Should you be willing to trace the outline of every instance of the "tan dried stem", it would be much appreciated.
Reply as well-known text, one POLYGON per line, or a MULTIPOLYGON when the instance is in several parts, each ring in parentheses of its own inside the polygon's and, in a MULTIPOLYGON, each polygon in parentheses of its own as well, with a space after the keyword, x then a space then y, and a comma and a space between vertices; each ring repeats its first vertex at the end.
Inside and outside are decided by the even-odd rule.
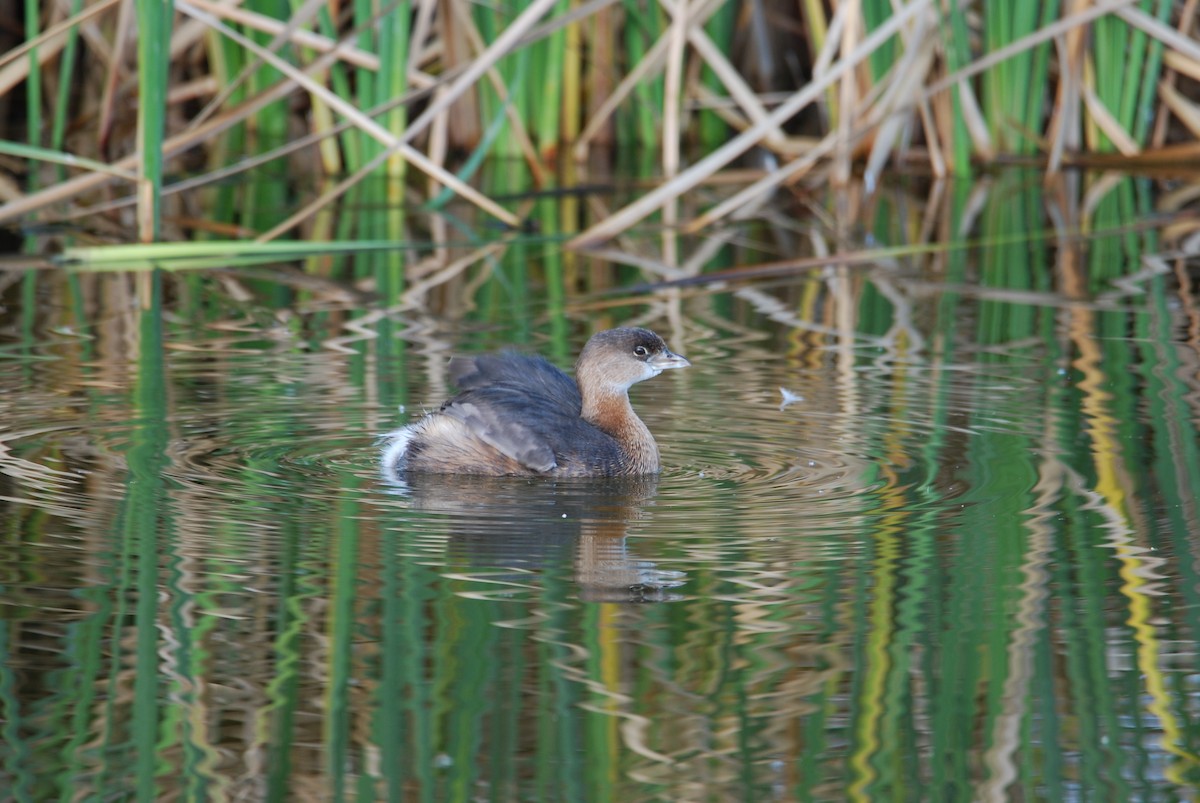
MULTIPOLYGON (((493 66, 484 73, 492 85, 504 109, 512 133, 532 174, 535 185, 539 187, 545 186, 550 172, 541 161, 525 126, 516 108, 510 101, 508 89, 498 71, 493 66)), ((459 22, 477 59, 486 51, 486 46, 478 29, 464 7, 455 4, 454 9, 460 16, 459 22)))
POLYGON ((585 248, 596 245, 631 226, 671 199, 693 188, 763 139, 768 131, 782 124, 822 94, 826 89, 862 63, 869 55, 917 14, 932 8, 932 0, 915 0, 902 8, 867 37, 858 48, 844 57, 821 78, 811 82, 784 102, 763 121, 743 132, 675 178, 665 183, 568 242, 568 248, 585 248))

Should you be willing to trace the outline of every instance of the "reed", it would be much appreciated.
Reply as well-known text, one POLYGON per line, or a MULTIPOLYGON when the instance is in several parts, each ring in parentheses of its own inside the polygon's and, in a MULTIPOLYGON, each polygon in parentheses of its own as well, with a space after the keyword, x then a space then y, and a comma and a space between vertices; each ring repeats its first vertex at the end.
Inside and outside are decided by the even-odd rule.
MULTIPOLYGON (((80 392, 12 445, 12 456, 37 466, 61 448, 44 428, 87 425, 98 454, 89 482, 119 492, 114 502, 81 509, 77 478, 44 489, 18 477, 25 502, 10 519, 11 536, 33 556, 7 594, 16 619, 0 621, 0 704, 9 713, 3 765, 18 796, 54 800, 85 789, 151 799, 240 772, 262 780, 265 798, 285 799, 298 788, 454 800, 485 784, 496 797, 662 797, 663 778, 700 776, 718 766, 733 797, 905 799, 936 788, 947 798, 1003 799, 1002 768, 1031 755, 1027 796, 1057 800, 1078 783, 1134 799, 1132 788, 1193 787, 1197 734, 1188 728, 1187 663, 1164 661, 1171 639, 1195 641, 1200 629, 1193 481, 1200 471, 1194 348, 1185 330, 1198 319, 1196 295, 1160 261, 1159 225, 1130 226, 1160 212, 1144 179, 1085 181, 1071 202, 1044 189, 1040 170, 997 177, 954 184, 924 200, 887 187, 861 203, 827 203, 828 228, 794 216, 744 228, 692 276, 725 286, 680 288, 679 316, 701 354, 732 348, 749 373, 697 372, 681 416, 728 409, 729 401, 775 393, 771 366, 840 391, 827 416, 796 415, 796 435, 834 426, 838 453, 870 456, 847 467, 858 492, 830 513, 774 481, 757 501, 740 479, 717 476, 686 518, 660 504, 628 541, 664 565, 688 568, 685 605, 581 604, 579 570, 553 552, 495 557, 471 541, 474 493, 448 510, 384 499, 360 461, 364 413, 390 421, 395 404, 433 399, 449 346, 473 352, 528 340, 566 364, 596 319, 636 316, 647 294, 595 286, 563 316, 559 300, 520 293, 543 244, 526 240, 438 290, 448 302, 433 315, 367 317, 357 299, 318 298, 306 311, 281 292, 243 302, 229 274, 203 307, 181 304, 184 277, 163 274, 147 313, 126 313, 130 325, 86 328, 81 311, 122 304, 125 276, 90 276, 82 304, 23 302, 12 314, 23 352, 36 357, 39 333, 51 333, 55 367, 80 392), (800 233, 810 242, 859 227, 898 251, 821 257, 811 281, 774 282, 745 264, 800 233), (71 545, 91 582, 59 584, 61 599, 82 609, 63 622, 48 603, 65 523, 100 534, 71 545), (30 698, 20 670, 31 653, 63 662, 48 678, 77 693, 30 698), (164 340, 192 336, 209 346, 214 330, 233 338, 196 354, 164 340), (756 285, 782 300, 776 310, 747 308, 756 285), (789 553, 761 535, 775 527, 792 539, 789 553), (645 781, 630 772, 654 760, 665 773, 645 781), (177 437, 209 431, 220 420, 224 442, 177 437), (348 349, 323 362, 312 343, 348 349), (721 546, 720 559, 702 559, 702 543, 721 546), (897 288, 899 257, 914 281, 897 288), (233 761, 207 776, 217 752, 233 761), (388 333, 416 319, 407 339, 388 333)), ((600 550, 623 539, 560 530, 560 509, 529 506, 531 487, 517 499, 523 527, 547 515, 558 547, 600 550)), ((537 200, 550 237, 573 233, 569 196, 542 192, 537 200)), ((499 196, 528 189, 520 163, 482 173, 484 191, 499 196)), ((561 277, 579 256, 545 245, 561 277)), ((716 462, 743 458, 675 443, 716 462)), ((46 372, 27 359, 31 389, 46 372)), ((647 240, 628 239, 627 264, 647 240)))
POLYGON ((65 20, 40 3, 24 4, 24 42, 0 57, 0 99, 24 96, 27 107, 1 124, 0 138, 44 149, 25 152, 24 194, 0 204, 0 225, 114 214, 103 187, 115 184, 136 200, 139 240, 189 239, 165 209, 165 176, 187 169, 191 188, 216 185, 250 164, 286 179, 215 190, 210 214, 267 238, 312 236, 312 215, 356 184, 367 208, 352 238, 399 237, 414 192, 444 201, 447 190, 470 200, 511 225, 514 219, 448 176, 471 177, 488 158, 520 158, 536 187, 552 183, 565 160, 651 161, 664 178, 653 202, 614 213, 572 242, 581 247, 610 239, 757 148, 788 166, 747 193, 759 198, 781 181, 844 180, 859 162, 874 184, 883 165, 900 161, 939 173, 967 175, 978 166, 1016 157, 1056 170, 1113 152, 1138 162, 1198 144, 1200 49, 1193 4, 1143 0, 1135 5, 1109 0, 1091 5, 1034 2, 942 4, 921 0, 746 9, 729 0, 537 2, 518 13, 457 0, 376 4, 358 0, 338 19, 323 4, 258 0, 237 8, 209 3, 138 0, 137 38, 130 39, 112 0, 74 0, 65 20), (72 91, 77 78, 110 66, 104 92, 72 91), (113 125, 114 110, 137 101, 137 135, 113 125), (38 185, 38 166, 60 164, 54 182, 38 185), (354 178, 332 186, 319 181, 346 171, 354 178), (136 71, 120 55, 137 48, 136 71), (44 92, 42 76, 53 76, 54 92, 44 92), (430 177, 423 191, 413 167, 430 177), (68 120, 84 127, 68 138, 68 120))
MULTIPOLYGON (((38 56, 39 52, 35 43, 39 40, 39 22, 38 3, 34 0, 25 0, 25 31, 27 40, 31 45, 28 58, 29 66, 26 83, 27 136, 29 144, 35 148, 41 144, 42 110, 41 73, 38 56)), ((32 168, 29 173, 29 184, 31 189, 36 189, 38 185, 37 170, 32 168)))
POLYGON ((140 32, 137 41, 138 112, 137 117, 138 163, 138 236, 143 243, 158 241, 161 221, 161 195, 164 166, 163 142, 166 131, 166 104, 170 63, 167 57, 173 8, 171 0, 138 0, 136 7, 140 32))

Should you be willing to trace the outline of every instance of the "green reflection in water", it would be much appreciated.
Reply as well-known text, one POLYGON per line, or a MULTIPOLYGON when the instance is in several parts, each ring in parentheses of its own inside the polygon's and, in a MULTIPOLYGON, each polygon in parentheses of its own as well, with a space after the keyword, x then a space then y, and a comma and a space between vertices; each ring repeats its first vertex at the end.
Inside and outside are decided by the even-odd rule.
MULTIPOLYGON (((902 271, 832 270, 768 286, 650 297, 606 295, 628 269, 555 252, 552 242, 576 218, 562 197, 538 198, 544 239, 516 238, 405 313, 331 301, 303 288, 232 299, 211 278, 162 277, 144 314, 117 297, 127 277, 94 277, 39 289, 72 303, 21 312, 3 384, 5 533, 0 618, 0 779, 15 798, 186 796, 190 799, 620 799, 1186 799, 1199 781, 1192 664, 1200 632, 1195 354, 1183 275, 1156 266, 1157 233, 1115 229, 1154 212, 1149 187, 1127 180, 1099 197, 1087 225, 1107 233, 1084 239, 1046 224, 1040 180, 1001 177, 982 206, 952 186, 941 226, 960 246, 907 269, 938 290, 921 296, 902 271), (669 465, 654 487, 616 492, 532 484, 378 486, 372 464, 371 435, 397 425, 397 404, 416 413, 444 397, 446 353, 526 343, 566 365, 592 326, 638 316, 686 345, 693 371, 634 391, 669 465), (76 332, 90 309, 110 315, 79 339, 65 336, 57 310, 76 332), (664 570, 687 574, 679 587, 649 588, 664 570), (780 408, 780 386, 804 398, 780 408), (597 303, 584 319, 569 304, 597 303)), ((881 203, 868 218, 876 242, 904 241, 920 221, 905 198, 881 203)), ((391 264, 364 258, 347 269, 378 284, 387 303, 408 297, 391 264)), ((712 269, 745 263, 749 249, 732 239, 713 249, 712 269)), ((776 230, 761 221, 750 230, 760 250, 776 230)))

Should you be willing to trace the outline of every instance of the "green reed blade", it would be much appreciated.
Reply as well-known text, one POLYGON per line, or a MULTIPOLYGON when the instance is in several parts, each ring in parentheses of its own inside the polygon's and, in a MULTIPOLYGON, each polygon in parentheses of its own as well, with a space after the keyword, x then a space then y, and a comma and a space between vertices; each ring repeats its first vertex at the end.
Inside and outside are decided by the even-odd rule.
MULTIPOLYGON (((952 4, 948 15, 942 19, 943 44, 948 64, 947 70, 952 74, 963 68, 971 61, 970 44, 970 34, 966 22, 964 10, 957 4, 952 4)), ((962 103, 958 90, 954 88, 951 92, 952 120, 952 171, 956 176, 968 178, 971 174, 971 146, 970 139, 961 109, 962 103)))
MULTIPOLYGON (((1146 145, 1150 125, 1155 115, 1154 103, 1157 97, 1157 88, 1161 74, 1163 47, 1162 42, 1155 38, 1150 41, 1147 53, 1142 64, 1140 84, 1137 95, 1137 104, 1131 109, 1132 121, 1131 134, 1139 145, 1146 145)), ((1155 14, 1158 21, 1166 24, 1170 19, 1172 4, 1167 0, 1158 0, 1155 14)))
MULTIPOLYGON (((737 9, 737 4, 727 1, 713 14, 705 24, 705 32, 723 53, 729 53, 733 46, 737 9)), ((715 149, 729 137, 729 126, 715 112, 704 110, 697 115, 698 139, 706 149, 715 149)), ((706 64, 701 70, 701 80, 704 85, 718 95, 725 93, 725 88, 715 72, 706 64)))
MULTIPOLYGON (((536 70, 531 69, 531 65, 535 63, 535 47, 523 47, 502 61, 500 65, 509 67, 502 74, 508 93, 508 105, 514 107, 519 120, 528 121, 534 119, 536 106, 539 99, 536 89, 527 78, 532 74, 536 74, 536 70)), ((504 139, 511 140, 505 152, 508 159, 521 160, 524 156, 516 137, 512 136, 504 139)), ((535 138, 535 146, 544 153, 546 147, 535 138)))
MULTIPOLYGON (((379 715, 373 718, 373 738, 383 754, 398 758, 409 754, 404 715, 404 695, 398 692, 405 687, 404 658, 410 647, 404 640, 404 622, 405 610, 401 580, 402 565, 408 562, 401 557, 404 551, 396 527, 384 527, 379 536, 381 544, 381 608, 379 642, 380 663, 379 682, 374 688, 379 715)), ((401 760, 389 761, 384 769, 383 798, 389 800, 404 800, 404 779, 406 768, 401 760)), ((396 338, 382 338, 377 343, 403 342, 396 338)), ((380 324, 389 323, 386 317, 380 324)))
MULTIPOLYGON (((478 115, 480 122, 505 117, 512 106, 517 117, 532 132, 537 122, 537 102, 540 98, 534 90, 525 87, 513 79, 518 73, 523 76, 528 74, 528 64, 532 56, 538 54, 548 45, 548 41, 539 41, 501 59, 496 63, 494 71, 503 87, 503 93, 490 78, 477 83, 478 115)), ((485 46, 489 46, 501 35, 511 22, 514 15, 480 7, 476 10, 472 18, 485 46)), ((520 142, 516 136, 496 136, 485 131, 481 142, 488 140, 491 146, 483 151, 498 160, 519 160, 523 154, 520 142)), ((546 77, 545 81, 552 81, 552 77, 546 77)))
MULTIPOLYGON (((897 60, 897 37, 893 36, 884 42, 870 54, 868 61, 873 79, 877 81, 883 77, 897 60)), ((889 0, 864 0, 862 4, 862 12, 867 34, 877 28, 893 15, 893 3, 889 0)))
MULTIPOLYGON (((1152 113, 1146 99, 1147 87, 1152 100, 1161 64, 1161 43, 1156 40, 1152 43, 1146 33, 1116 18, 1104 18, 1102 27, 1097 21, 1096 53, 1095 57, 1098 93, 1122 127, 1134 137, 1135 142, 1142 144, 1152 113)), ((1154 14, 1162 21, 1169 17, 1169 4, 1160 1, 1154 14)), ((1141 0, 1140 10, 1150 15, 1154 0, 1141 0)))
MULTIPOLYGON (((1126 50, 1127 25, 1121 20, 1109 15, 1096 20, 1093 27, 1093 61, 1097 96, 1114 115, 1119 117, 1120 100, 1129 56, 1126 50)), ((1104 152, 1114 152, 1116 147, 1102 131, 1097 129, 1097 150, 1104 152)))
MULTIPOLYGON (((633 93, 632 123, 627 130, 624 125, 618 128, 618 137, 627 142, 647 145, 658 142, 658 110, 662 110, 663 79, 660 73, 653 78, 640 82, 633 93)), ((624 7, 626 13, 625 38, 627 59, 624 69, 629 70, 644 57, 651 43, 665 32, 659 15, 655 13, 656 7, 646 10, 635 0, 625 0, 624 7)))
MULTIPOLYGON (((1193 532, 1200 500, 1196 487, 1200 473, 1200 442, 1194 427, 1184 422, 1194 421, 1194 408, 1190 408, 1187 401, 1193 393, 1185 366, 1186 351, 1175 344, 1176 311, 1172 308, 1177 302, 1171 280, 1161 276, 1150 281, 1148 313, 1137 317, 1136 343, 1142 354, 1138 361, 1140 379, 1146 389, 1142 395, 1148 406, 1145 418, 1151 425, 1145 441, 1152 446, 1152 465, 1161 482, 1166 539, 1179 555, 1194 554, 1193 532)), ((1182 596, 1188 637, 1193 641, 1200 640, 1200 563, 1181 560, 1172 573, 1178 576, 1174 591, 1182 596)))
POLYGON ((356 521, 360 505, 355 497, 347 494, 339 502, 335 542, 332 546, 332 584, 330 590, 330 613, 327 636, 330 642, 325 691, 325 701, 328 713, 323 735, 326 769, 334 800, 346 799, 346 784, 351 782, 349 755, 352 748, 351 730, 354 717, 351 690, 354 678, 355 604, 360 586, 357 570, 359 563, 359 528, 356 521))
MULTIPOLYGON (((26 87, 27 139, 31 146, 38 147, 41 143, 41 133, 42 124, 41 111, 42 107, 41 68, 38 57, 38 48, 34 47, 29 50, 29 67, 26 87)), ((34 41, 39 34, 40 28, 41 3, 36 0, 26 0, 24 9, 26 41, 34 41)), ((31 169, 28 176, 28 188, 32 190, 38 188, 37 169, 31 169)))
MULTIPOLYGON (((1118 103, 1112 110, 1124 129, 1132 134, 1135 112, 1147 50, 1147 35, 1140 29, 1130 27, 1123 23, 1127 29, 1124 38, 1126 50, 1118 103)), ((1148 11, 1149 1, 1141 3, 1142 11, 1148 11)))
MULTIPOLYGON (((375 34, 369 24, 374 18, 372 0, 353 0, 354 23, 358 30, 357 43, 359 48, 372 53, 376 52, 375 34)), ((358 68, 355 72, 355 92, 360 108, 368 108, 372 106, 376 95, 374 89, 376 74, 372 71, 365 68, 358 68)), ((355 131, 360 158, 365 162, 380 152, 382 146, 365 131, 355 131)))
MULTIPOLYGON (((479 143, 475 148, 459 170, 455 174, 457 178, 467 181, 473 176, 484 163, 489 154, 492 144, 496 142, 506 129, 508 120, 505 106, 498 106, 493 113, 493 117, 479 143)), ((440 193, 426 204, 426 208, 433 210, 440 209, 457 196, 450 188, 444 188, 440 193)), ((520 77, 512 83, 518 83, 520 77)))
MULTIPOLYGON (((411 4, 404 1, 390 10, 378 24, 381 32, 379 52, 380 66, 376 90, 376 105, 383 104, 406 93, 408 89, 408 74, 411 4)), ((383 203, 380 213, 383 218, 378 227, 378 237, 394 241, 402 240, 405 235, 404 182, 407 171, 405 159, 399 154, 393 154, 383 167, 383 203)), ((399 249, 380 253, 376 273, 377 287, 383 304, 391 305, 398 301, 405 285, 405 253, 399 249)), ((400 105, 390 110, 382 119, 388 130, 397 135, 402 133, 408 122, 407 107, 400 105)))
MULTIPOLYGON (((68 38, 63 50, 59 72, 59 84, 54 107, 50 143, 50 148, 62 151, 70 110, 71 91, 76 85, 73 76, 77 57, 79 36, 78 27, 72 27, 68 34, 68 38)), ((76 17, 82 9, 83 0, 73 0, 69 12, 69 17, 76 17)), ((58 174, 60 181, 65 177, 65 170, 59 168, 58 174)))
MULTIPOLYGON (((1045 83, 1050 44, 1042 44, 1013 55, 992 67, 983 75, 984 102, 989 130, 997 147, 1006 153, 1034 153, 1038 145, 1035 135, 1042 130, 1042 110, 1048 93, 1045 83)), ((1058 0, 1043 3, 1030 0, 1015 0, 1015 2, 986 4, 984 26, 986 50, 991 53, 1024 39, 1058 17, 1058 0)))
MULTIPOLYGON (((244 51, 228 38, 210 30, 206 35, 206 45, 205 52, 211 72, 220 86, 225 87, 241 72, 245 59, 244 51)), ((209 169, 219 169, 239 159, 246 151, 246 123, 238 123, 231 127, 213 142, 209 152, 209 169)), ((210 208, 213 219, 220 221, 231 221, 236 219, 237 213, 235 208, 241 189, 223 181, 217 185, 210 208)), ((245 84, 239 84, 228 94, 227 102, 236 105, 242 103, 246 98, 245 84)))
POLYGON ((417 248, 423 244, 387 240, 371 241, 350 241, 314 242, 274 241, 262 243, 246 241, 165 242, 161 243, 67 248, 57 260, 59 264, 79 270, 98 269, 119 269, 124 263, 141 262, 156 262, 169 269, 174 262, 195 259, 271 258, 277 260, 299 259, 319 253, 342 254, 347 253, 417 248))
MULTIPOLYGON (((364 163, 359 147, 358 130, 351 129, 342 133, 339 137, 341 144, 341 152, 344 169, 351 173, 356 170, 364 163)), ((353 93, 348 72, 342 63, 336 62, 330 66, 328 74, 331 87, 338 97, 351 97, 353 93)), ((316 20, 320 31, 323 35, 332 40, 338 39, 337 31, 332 19, 328 5, 318 9, 316 20)), ((293 12, 303 5, 303 0, 290 0, 293 12)), ((407 35, 402 45, 407 53, 407 35)))
POLYGON ((495 704, 496 675, 505 671, 496 661, 472 661, 454 660, 455 656, 495 655, 501 630, 492 620, 493 612, 484 606, 472 605, 458 597, 451 605, 456 609, 447 620, 455 622, 455 626, 446 630, 438 650, 448 659, 444 666, 457 666, 453 707, 446 712, 443 751, 455 766, 466 770, 451 775, 442 786, 444 800, 470 800, 474 790, 481 787, 491 776, 479 777, 484 768, 473 769, 484 739, 479 725, 486 721, 495 704))
POLYGON ((133 739, 136 746, 136 773, 139 798, 147 801, 157 798, 156 778, 159 756, 159 724, 161 675, 159 671, 158 564, 160 550, 159 533, 170 506, 163 473, 168 461, 167 398, 165 368, 161 277, 156 273, 151 280, 151 298, 146 298, 139 325, 138 364, 135 397, 137 416, 132 445, 127 456, 130 476, 125 503, 123 537, 136 556, 136 653, 133 689, 133 739))
MULTIPOLYGON (((561 128, 561 111, 563 107, 561 96, 563 85, 566 42, 566 30, 560 30, 536 45, 542 53, 541 74, 534 73, 534 80, 540 83, 538 102, 538 114, 535 129, 536 140, 541 151, 546 153, 559 144, 559 135, 561 128)), ((559 13, 565 13, 568 9, 568 1, 561 0, 556 8, 559 13)))
MULTIPOLYGON (((285 181, 268 179, 252 182, 245 190, 245 200, 242 222, 255 231, 265 231, 277 224, 281 216, 281 211, 289 208, 289 189, 285 181)), ((266 104, 257 112, 248 131, 248 149, 251 154, 263 153, 288 141, 290 104, 286 99, 266 104)), ((272 65, 260 63, 247 81, 251 95, 258 95, 284 79, 282 72, 272 65)), ((285 18, 288 12, 285 0, 256 0, 246 7, 270 17, 285 18)), ((269 47, 274 38, 271 34, 252 30, 247 32, 248 39, 263 47, 269 47)), ((291 52, 289 47, 278 52, 281 57, 288 58, 291 52)), ((246 62, 255 61, 254 57, 247 57, 246 62)))
POLYGON ((130 181, 134 181, 138 178, 134 173, 105 163, 63 152, 58 149, 51 149, 4 140, 0 140, 0 152, 32 161, 42 161, 65 166, 69 166, 117 176, 130 181))
MULTIPOLYGON (((380 39, 378 54, 380 63, 374 101, 371 106, 377 106, 404 95, 408 89, 408 69, 411 7, 409 2, 402 2, 393 8, 379 21, 380 39)), ((407 121, 407 107, 400 105, 385 113, 384 121, 388 130, 397 135, 402 133, 407 121)), ((388 165, 389 176, 396 181, 402 180, 404 160, 398 153, 388 165)), ((389 199, 394 196, 389 191, 389 199)))
POLYGON ((139 238, 142 242, 152 242, 158 240, 161 223, 161 194, 163 170, 163 152, 162 145, 165 134, 165 116, 169 62, 168 44, 173 13, 173 0, 136 0, 139 29, 137 52, 139 98, 137 120, 138 140, 141 157, 139 164, 138 222, 139 238))
MULTIPOLYGON (((1032 52, 1032 60, 1030 66, 1029 85, 1030 89, 1026 94, 1025 106, 1021 117, 1023 132, 1041 132, 1044 127, 1042 120, 1044 107, 1047 101, 1047 95, 1050 91, 1049 72, 1051 49, 1049 44, 1037 46, 1032 52)), ((1052 0, 1043 4, 1041 16, 1036 27, 1043 28, 1051 24, 1060 14, 1060 3, 1056 0, 1052 0)), ((1027 152, 1035 152, 1038 143, 1027 140, 1027 152)))
MULTIPOLYGON (((32 740, 26 736, 35 730, 28 726, 23 710, 25 706, 21 698, 17 655, 20 649, 19 639, 11 639, 10 630, 21 632, 21 621, 14 618, 12 622, 0 620, 0 735, 3 739, 3 762, 0 766, 12 800, 34 800, 36 775, 32 758, 34 752, 32 740)), ((6 539, 10 537, 10 533, 5 533, 6 539)))

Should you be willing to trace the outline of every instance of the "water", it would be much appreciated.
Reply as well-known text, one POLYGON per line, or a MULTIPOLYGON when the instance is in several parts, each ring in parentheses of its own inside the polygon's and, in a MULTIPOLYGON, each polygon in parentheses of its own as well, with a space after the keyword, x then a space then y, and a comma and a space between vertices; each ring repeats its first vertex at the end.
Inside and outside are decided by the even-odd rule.
MULTIPOLYGON (((918 265, 905 272, 836 268, 768 282, 629 296, 622 307, 562 311, 528 298, 529 317, 424 307, 371 316, 361 302, 273 294, 269 281, 245 297, 211 277, 165 276, 164 316, 142 312, 128 275, 28 274, 4 288, 0 356, 0 785, 5 799, 780 800, 1194 800, 1200 777, 1196 654, 1200 636, 1200 422, 1195 262, 1141 280, 1132 294, 1093 274, 1094 292, 1073 295, 1062 272, 1026 287, 988 273, 991 260, 1010 273, 1022 267, 985 248, 962 254, 962 269, 918 265), (626 322, 653 327, 694 364, 635 387, 634 403, 660 441, 662 476, 614 483, 423 477, 397 488, 379 478, 374 438, 445 398, 445 355, 517 342, 567 364, 592 327, 626 322)), ((1136 274, 1144 248, 1121 235, 1117 276, 1136 274)), ((1022 243, 1030 261, 1064 262, 1050 243, 1022 243)))

